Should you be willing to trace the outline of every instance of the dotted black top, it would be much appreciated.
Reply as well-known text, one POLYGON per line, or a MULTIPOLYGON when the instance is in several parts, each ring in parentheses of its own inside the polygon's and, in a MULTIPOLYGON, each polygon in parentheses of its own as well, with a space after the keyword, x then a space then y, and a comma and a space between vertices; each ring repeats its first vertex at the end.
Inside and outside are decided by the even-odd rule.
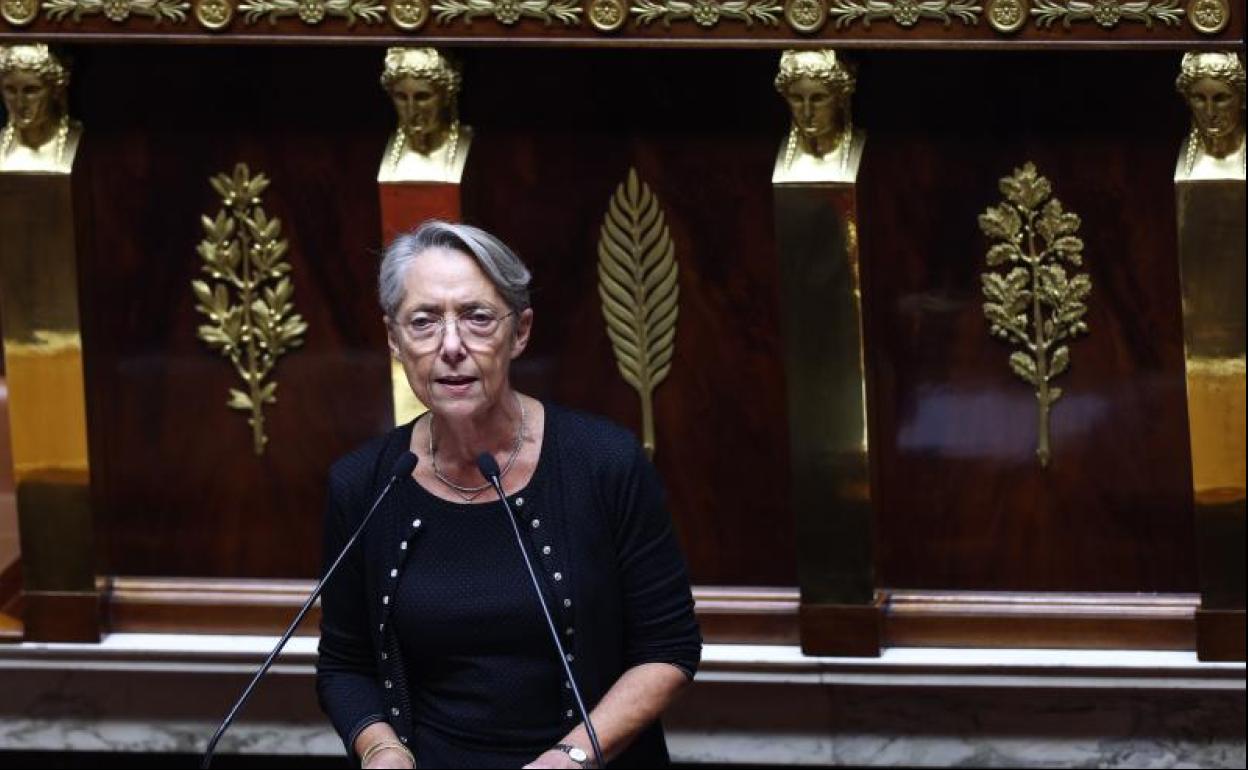
MULTIPOLYGON (((319 701, 350 751, 360 730, 385 719, 425 766, 521 766, 580 722, 574 701, 549 648, 549 633, 542 620, 499 502, 457 506, 433 497, 408 476, 397 481, 323 593, 317 683, 319 701)), ((547 403, 542 452, 533 481, 512 499, 521 533, 588 708, 592 709, 625 670, 643 663, 664 662, 694 675, 701 645, 687 573, 656 472, 631 433, 605 420, 547 403)), ((413 423, 394 429, 343 458, 331 468, 324 543, 325 565, 342 549, 389 481, 396 461, 408 448, 413 423)), ((663 766, 669 761, 661 729, 657 722, 645 730, 613 764, 631 767, 663 766)))

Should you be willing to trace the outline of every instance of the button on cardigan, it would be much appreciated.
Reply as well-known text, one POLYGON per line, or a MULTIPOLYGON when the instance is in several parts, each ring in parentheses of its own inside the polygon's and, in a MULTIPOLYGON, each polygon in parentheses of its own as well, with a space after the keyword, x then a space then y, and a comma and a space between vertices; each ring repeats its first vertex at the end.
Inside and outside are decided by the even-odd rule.
MULTIPOLYGON (((648 662, 669 663, 692 677, 700 658, 701 645, 686 568, 673 530, 658 476, 631 433, 605 420, 547 403, 541 458, 541 504, 526 518, 527 501, 516 510, 531 553, 542 553, 533 566, 547 576, 544 587, 587 707, 591 709, 626 669, 648 662)), ((319 701, 350 752, 359 732, 376 721, 388 721, 404 743, 414 743, 413 700, 401 647, 389 619, 398 582, 421 529, 420 511, 407 510, 395 494, 383 500, 366 531, 323 592, 317 683, 319 701)), ((412 422, 370 442, 336 462, 330 471, 324 542, 325 565, 335 557, 383 487, 395 459, 410 445, 412 422)), ((614 763, 625 767, 667 764, 667 753, 660 725, 648 727, 614 763)))

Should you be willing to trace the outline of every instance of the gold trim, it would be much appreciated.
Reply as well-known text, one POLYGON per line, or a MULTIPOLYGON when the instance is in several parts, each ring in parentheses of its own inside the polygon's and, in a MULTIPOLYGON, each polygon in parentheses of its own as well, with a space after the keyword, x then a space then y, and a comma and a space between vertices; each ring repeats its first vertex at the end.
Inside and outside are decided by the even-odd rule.
POLYGON ((307 25, 315 26, 328 17, 345 19, 348 27, 353 27, 358 20, 368 24, 380 24, 384 22, 385 6, 374 0, 242 0, 237 9, 243 12, 244 22, 250 26, 265 18, 274 26, 280 17, 296 16, 307 25))
POLYGON ((784 18, 791 28, 802 34, 811 34, 819 31, 827 21, 828 15, 827 8, 823 0, 786 0, 784 11, 784 18))
POLYGON ((482 16, 490 16, 503 25, 510 26, 525 18, 537 19, 549 25, 556 21, 567 26, 579 26, 582 10, 579 6, 579 0, 435 0, 432 6, 439 24, 446 25, 462 17, 465 26, 470 26, 474 18, 482 16))
POLYGON ((1199 33, 1213 35, 1222 32, 1229 24, 1231 10, 1228 0, 1190 0, 1187 9, 1187 13, 1190 26, 1199 33))
POLYGON ((1061 202, 1053 197, 1050 181, 1037 173, 1034 163, 1028 162, 998 183, 1001 193, 1007 198, 999 206, 987 208, 977 219, 984 234, 999 241, 988 250, 986 258, 988 268, 1013 266, 1005 273, 987 270, 981 275, 985 314, 992 335, 1021 347, 1008 357, 1012 372, 1035 387, 1038 410, 1038 440, 1036 453, 1041 465, 1047 467, 1050 457, 1049 412, 1063 392, 1049 383, 1068 368, 1070 359, 1069 347, 1055 344, 1087 331, 1085 301, 1093 287, 1086 272, 1068 276, 1062 262, 1074 267, 1082 266, 1083 241, 1075 235, 1082 222, 1076 214, 1064 211, 1061 202))
POLYGON ((42 6, 48 20, 59 21, 68 16, 75 23, 81 22, 83 16, 102 14, 114 23, 124 23, 131 15, 152 18, 157 25, 164 21, 172 23, 186 23, 190 3, 183 0, 44 0, 42 6))
POLYGON ((990 26, 999 33, 1006 34, 1011 34, 1023 28, 1026 24, 1029 13, 1029 5, 1027 0, 988 0, 986 7, 986 17, 990 26))
POLYGON ((430 15, 430 7, 429 0, 391 0, 389 4, 388 15, 394 26, 406 31, 415 31, 424 26, 430 15))
POLYGON ((269 219, 260 204, 260 196, 270 184, 265 174, 252 176, 246 164, 236 164, 232 175, 218 174, 208 181, 224 201, 215 219, 201 217, 206 236, 197 249, 204 262, 202 268, 216 283, 194 280, 191 286, 198 302, 195 308, 212 322, 198 327, 197 337, 229 359, 248 390, 231 389, 227 407, 250 413, 254 453, 262 455, 268 439, 264 429, 263 404, 276 402, 276 381, 265 382, 280 356, 300 344, 307 327, 300 315, 293 312, 290 264, 283 259, 289 243, 280 237, 280 219, 269 219), (232 302, 231 291, 237 291, 237 302, 232 302))
POLYGON ((234 11, 234 5, 232 0, 195 0, 194 9, 195 19, 200 25, 212 31, 217 31, 227 28, 233 19, 234 11))
POLYGON ((844 29, 860 19, 864 28, 869 28, 872 21, 883 19, 890 19, 903 28, 913 27, 922 19, 940 20, 944 26, 950 26, 954 18, 966 25, 977 25, 978 15, 983 9, 973 0, 832 0, 828 13, 835 18, 836 29, 844 29))
POLYGON ((639 27, 661 20, 665 27, 670 27, 672 22, 691 18, 699 27, 710 28, 716 26, 722 18, 743 21, 749 28, 757 21, 766 26, 778 26, 780 16, 783 12, 782 6, 774 0, 729 0, 722 2, 714 0, 635 0, 631 9, 639 27))
POLYGON ((620 374, 638 393, 641 399, 644 449, 653 458, 655 447, 653 392, 668 376, 672 364, 679 306, 678 267, 674 257, 674 246, 658 201, 645 183, 640 181, 634 168, 630 168, 626 180, 617 187, 602 226, 598 249, 599 293, 608 336, 611 341, 620 374))
POLYGON ((39 0, 1 0, 0 5, 0 17, 10 24, 17 27, 28 25, 37 18, 39 9, 39 0))
POLYGON ((1155 19, 1168 26, 1178 26, 1185 11, 1177 6, 1179 0, 1036 0, 1031 12, 1037 27, 1050 28, 1060 19, 1063 27, 1069 29, 1073 23, 1090 19, 1104 29, 1113 29, 1123 20, 1141 22, 1151 29, 1155 19))
POLYGON ((587 11, 587 16, 592 26, 599 31, 606 33, 614 32, 622 28, 626 23, 629 11, 627 3, 622 0, 590 0, 587 11))

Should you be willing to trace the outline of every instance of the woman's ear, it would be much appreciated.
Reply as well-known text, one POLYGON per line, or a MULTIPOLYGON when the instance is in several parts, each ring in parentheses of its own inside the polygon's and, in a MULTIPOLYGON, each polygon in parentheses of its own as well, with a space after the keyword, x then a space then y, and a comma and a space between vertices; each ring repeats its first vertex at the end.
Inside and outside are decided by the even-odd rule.
POLYGON ((383 316, 383 322, 386 328, 387 336, 387 342, 392 358, 399 361, 400 355, 400 350, 395 337, 395 328, 391 319, 387 316, 383 316))
POLYGON ((533 312, 531 308, 528 308, 517 315, 517 320, 515 326, 515 336, 513 343, 511 354, 511 358, 514 359, 520 355, 526 347, 529 340, 533 322, 533 312))

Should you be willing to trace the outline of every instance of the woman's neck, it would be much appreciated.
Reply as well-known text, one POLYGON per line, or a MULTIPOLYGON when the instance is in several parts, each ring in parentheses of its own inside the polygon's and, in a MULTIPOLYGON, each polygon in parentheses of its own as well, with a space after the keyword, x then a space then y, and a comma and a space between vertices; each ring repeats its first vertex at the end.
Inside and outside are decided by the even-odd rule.
POLYGON ((451 465, 475 467, 477 457, 484 451, 494 454, 510 452, 515 447, 521 426, 521 411, 518 394, 509 389, 495 404, 491 410, 483 414, 463 419, 449 419, 435 414, 431 416, 430 428, 433 438, 433 449, 441 466, 451 465))

